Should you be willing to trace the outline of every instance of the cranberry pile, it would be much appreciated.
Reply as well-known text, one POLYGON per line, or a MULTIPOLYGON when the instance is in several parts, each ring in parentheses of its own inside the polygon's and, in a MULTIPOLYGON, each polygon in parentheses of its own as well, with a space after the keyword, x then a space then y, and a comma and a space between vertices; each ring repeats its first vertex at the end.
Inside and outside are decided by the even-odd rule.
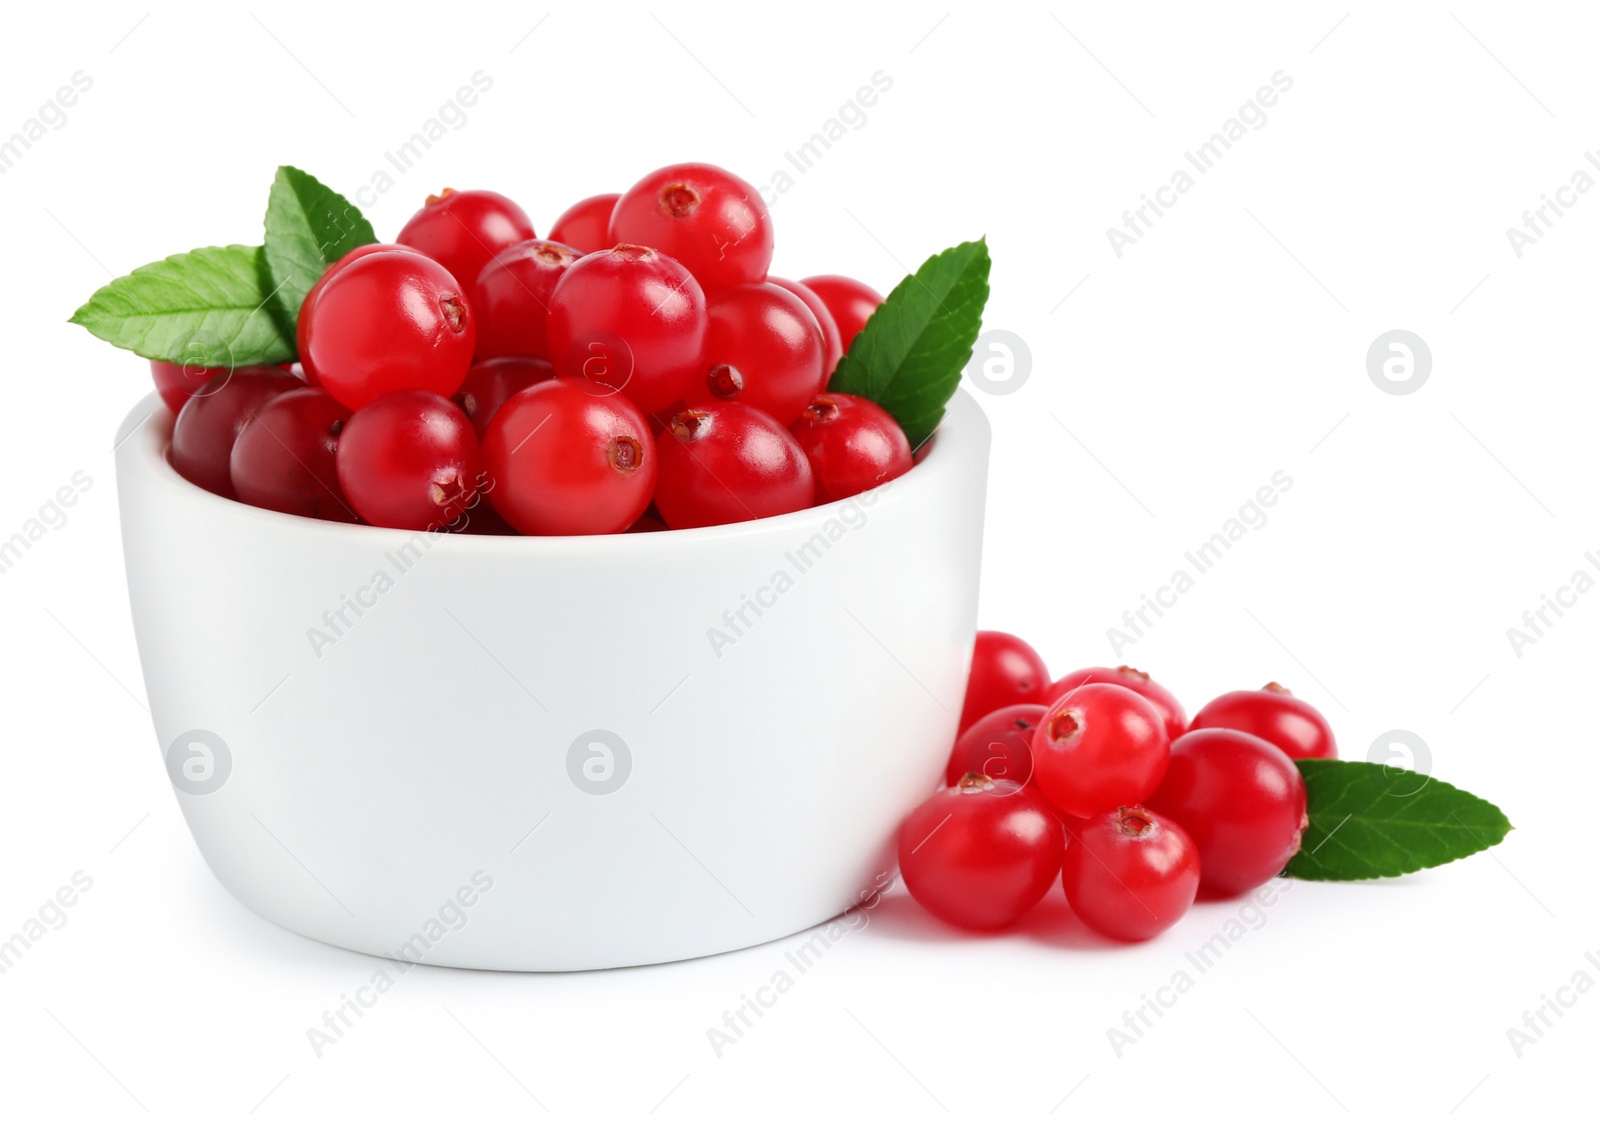
POLYGON ((428 201, 392 242, 359 246, 334 263, 308 293, 296 319, 298 365, 217 370, 153 362, 156 387, 177 416, 169 455, 174 468, 195 485, 251 505, 308 517, 407 529, 550 535, 601 534, 725 524, 789 512, 857 494, 908 471, 913 454, 897 421, 871 400, 825 390, 834 367, 883 298, 867 286, 839 275, 789 281, 768 275, 774 247, 772 221, 754 186, 715 166, 681 163, 653 172, 623 194, 591 197, 567 210, 542 240, 520 206, 495 191, 446 191, 428 201))
POLYGON ((957 738, 947 769, 947 786, 919 805, 902 824, 897 846, 905 885, 919 904, 947 923, 971 929, 999 929, 1015 922, 1044 897, 1059 878, 1076 917, 1096 932, 1121 940, 1147 940, 1168 928, 1186 912, 1201 889, 1219 896, 1240 895, 1276 876, 1298 849, 1307 821, 1307 788, 1292 759, 1337 757, 1333 734, 1322 714, 1274 682, 1259 691, 1226 692, 1189 719, 1174 694, 1132 667, 1081 669, 1053 682, 1036 650, 1012 634, 979 632, 957 738))

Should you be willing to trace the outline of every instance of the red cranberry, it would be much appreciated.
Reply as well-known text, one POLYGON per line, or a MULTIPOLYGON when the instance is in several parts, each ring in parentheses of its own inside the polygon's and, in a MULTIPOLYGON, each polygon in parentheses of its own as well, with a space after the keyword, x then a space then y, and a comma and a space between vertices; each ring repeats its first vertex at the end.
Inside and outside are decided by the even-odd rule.
POLYGON ((550 296, 547 334, 550 357, 558 375, 588 379, 623 391, 643 412, 657 412, 680 401, 693 380, 705 370, 708 321, 705 296, 695 279, 676 260, 647 247, 626 244, 585 256, 565 270, 550 296))
POLYGON ((817 320, 823 333, 825 348, 824 365, 825 379, 831 376, 843 354, 843 347, 838 327, 827 307, 813 290, 801 283, 768 275, 768 282, 786 289, 801 299, 817 320))
POLYGON ((440 264, 456 279, 458 290, 470 287, 490 259, 508 247, 535 237, 533 226, 525 212, 510 199, 494 191, 476 190, 459 191, 447 188, 437 195, 430 195, 422 208, 405 224, 395 241, 417 250, 440 264))
POLYGON ((992 930, 1013 924, 1045 896, 1062 869, 1063 827, 1039 794, 1016 783, 972 773, 923 802, 908 817, 897 835, 899 865, 908 890, 920 905, 946 923, 975 930, 992 930))
POLYGON ((1201 870, 1200 854, 1186 833, 1171 817, 1134 805, 1092 815, 1073 828, 1062 864, 1063 885, 1069 903, 1081 921, 1100 934, 1127 941, 1147 940, 1167 929, 1186 913, 1197 894, 1201 870))
POLYGON ((476 356, 481 359, 508 356, 547 357, 546 326, 550 296, 559 278, 582 254, 570 246, 547 240, 532 239, 503 250, 484 267, 471 292, 472 307, 478 318, 476 356))
POLYGON ((278 394, 306 386, 299 379, 277 367, 248 367, 216 375, 191 396, 179 412, 174 425, 169 457, 174 469, 187 480, 211 492, 228 498, 236 498, 230 472, 230 459, 234 442, 253 414, 278 394))
POLYGON ((687 163, 660 168, 637 183, 619 198, 610 221, 610 240, 654 247, 683 264, 708 294, 735 284, 763 282, 773 253, 773 232, 770 214, 754 186, 724 170, 707 164, 687 163))
POLYGON ((1170 745, 1159 713, 1149 701, 1122 686, 1100 683, 1083 685, 1052 704, 1034 734, 1032 745, 1034 781, 1058 810, 1082 819, 1117 806, 1145 802, 1162 781, 1170 756, 1170 745))
POLYGON ((456 392, 472 360, 476 336, 476 319, 451 275, 435 261, 407 250, 372 253, 337 268, 324 280, 320 293, 303 309, 304 361, 317 374, 320 384, 346 406, 357 409, 386 393, 402 389, 422 389, 445 397, 456 392))
POLYGON ((1307 821, 1307 792, 1302 776, 1292 760, 1269 742, 1237 730, 1199 729, 1173 741, 1167 775, 1147 804, 1180 823, 1199 849, 1202 886, 1224 895, 1238 895, 1257 887, 1279 873, 1298 850, 1307 821))
POLYGON ((613 243, 609 233, 610 220, 620 195, 613 193, 592 196, 578 202, 562 213, 550 230, 547 237, 552 241, 571 246, 585 254, 611 247, 613 243))
POLYGON ((500 407, 515 393, 540 382, 554 377, 554 370, 549 361, 530 357, 506 356, 479 361, 470 368, 453 398, 467 416, 480 440, 500 407))
POLYGON ((468 419, 454 403, 435 393, 418 389, 404 389, 384 394, 356 412, 342 430, 337 451, 337 469, 340 485, 353 508, 369 523, 385 527, 427 530, 451 526, 476 503, 482 466, 479 443, 468 419))
POLYGON ((1046 712, 1045 705, 1023 704, 1001 708, 978 720, 958 738, 947 765, 946 782, 953 787, 965 774, 973 772, 1022 784, 1030 783, 1032 776, 1031 741, 1046 712))
POLYGON ((862 493, 906 473, 912 466, 912 454, 904 432, 893 417, 872 401, 844 393, 828 392, 816 396, 790 428, 810 461, 817 484, 818 505, 862 493))
POLYGON ((279 512, 332 521, 353 522, 358 519, 339 488, 336 461, 338 438, 351 412, 321 389, 304 387, 279 394, 260 407, 244 426, 231 450, 230 474, 239 501, 279 512))
POLYGON ((1047 704, 1044 694, 1050 680, 1044 661, 1033 647, 1017 636, 1000 631, 977 631, 967 687, 957 732, 964 732, 975 722, 1000 708, 1015 704, 1047 704))
POLYGON ((649 506, 657 474, 657 454, 647 418, 623 396, 584 379, 554 378, 518 392, 499 410, 484 439, 484 462, 494 486, 489 495, 493 506, 521 533, 539 535, 611 534, 626 531, 649 506))
POLYGON ((736 402, 678 412, 657 441, 660 461, 655 501, 664 522, 676 529, 733 523, 809 508, 814 499, 814 480, 803 453, 789 432, 761 411, 736 402))
POLYGON ((1337 746, 1331 726, 1315 707, 1298 698, 1277 682, 1271 682, 1261 690, 1228 692, 1205 705, 1194 717, 1190 729, 1225 728, 1243 731, 1267 740, 1292 758, 1337 758, 1337 746))
POLYGON ((297 352, 300 358, 298 362, 309 385, 321 387, 322 383, 310 361, 307 334, 309 323, 308 312, 320 295, 328 279, 348 264, 372 254, 389 251, 415 253, 411 248, 389 243, 374 243, 356 247, 346 253, 328 267, 311 287, 302 302, 297 316, 296 329, 297 352))
POLYGON ((707 375, 702 387, 689 391, 689 403, 734 399, 762 410, 784 425, 793 422, 824 384, 825 342, 819 325, 798 297, 778 286, 761 283, 728 287, 708 297, 707 375))
POLYGON ((159 361, 150 361, 152 379, 165 405, 176 415, 192 395, 211 379, 230 370, 226 368, 209 368, 159 361))
POLYGON ((1046 693, 1046 702, 1052 702, 1084 684, 1095 683, 1116 684, 1133 691, 1144 697, 1154 705, 1163 718, 1169 739, 1175 740, 1187 730, 1188 722, 1183 706, 1173 694, 1155 681, 1147 673, 1126 665, 1115 667, 1095 667, 1080 669, 1057 680, 1046 693))
POLYGON ((865 284, 841 275, 821 275, 803 279, 802 283, 813 291, 829 310, 836 324, 843 349, 848 351, 854 339, 869 318, 883 302, 883 297, 865 284))

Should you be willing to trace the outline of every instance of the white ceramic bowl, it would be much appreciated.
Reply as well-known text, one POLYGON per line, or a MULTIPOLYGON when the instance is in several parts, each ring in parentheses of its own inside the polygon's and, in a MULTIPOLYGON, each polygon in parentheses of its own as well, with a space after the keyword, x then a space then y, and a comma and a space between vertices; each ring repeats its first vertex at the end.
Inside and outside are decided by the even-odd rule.
POLYGON ((237 898, 267 919, 332 945, 419 962, 481 969, 566 970, 643 964, 711 954, 781 937, 824 921, 861 899, 892 872, 896 822, 936 784, 955 733, 974 635, 989 431, 978 405, 961 392, 923 464, 872 494, 784 516, 711 529, 596 537, 540 538, 418 534, 294 518, 222 499, 181 480, 165 459, 173 419, 153 394, 135 408, 117 436, 117 476, 132 613, 156 733, 184 815, 210 868, 237 898))

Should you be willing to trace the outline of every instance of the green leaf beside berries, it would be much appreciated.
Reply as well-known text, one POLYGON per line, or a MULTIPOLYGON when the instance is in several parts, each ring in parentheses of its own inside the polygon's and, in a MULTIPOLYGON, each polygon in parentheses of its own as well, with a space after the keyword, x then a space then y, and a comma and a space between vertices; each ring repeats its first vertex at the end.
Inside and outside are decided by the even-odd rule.
POLYGON ((1397 876, 1460 859, 1499 844, 1512 828, 1505 814, 1494 804, 1426 775, 1369 762, 1307 759, 1295 761, 1307 786, 1309 824, 1302 837, 1301 849, 1286 866, 1288 876, 1311 880, 1358 880, 1397 876))
POLYGON ((372 225, 348 199, 301 170, 287 165, 278 168, 270 193, 265 219, 264 252, 273 295, 274 312, 286 325, 293 326, 307 292, 331 264, 356 247, 378 241, 372 225))
POLYGON ((973 352, 989 290, 990 257, 984 239, 957 245, 928 259, 918 270, 901 281, 869 319, 834 372, 829 390, 861 396, 879 404, 898 421, 914 449, 933 434, 973 352))
POLYGON ((100 288, 70 319, 104 341, 148 359, 208 367, 279 363, 296 358, 293 336, 267 306, 271 294, 263 248, 233 245, 201 248, 142 266, 100 288))
POLYGON ((209 368, 281 363, 297 359, 294 325, 306 293, 330 264, 353 248, 378 241, 370 223, 348 199, 295 167, 279 167, 268 198, 264 246, 205 247, 142 266, 100 288, 70 319, 104 341, 148 359, 209 368))

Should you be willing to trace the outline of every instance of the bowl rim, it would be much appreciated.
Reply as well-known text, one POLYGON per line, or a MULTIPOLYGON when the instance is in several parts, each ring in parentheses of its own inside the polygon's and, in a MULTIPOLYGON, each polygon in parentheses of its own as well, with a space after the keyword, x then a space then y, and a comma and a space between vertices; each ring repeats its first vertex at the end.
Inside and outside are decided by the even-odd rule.
POLYGON ((652 544, 668 549, 691 544, 804 529, 838 519, 846 510, 873 507, 885 500, 901 503, 937 488, 943 479, 956 473, 976 443, 979 457, 986 457, 988 425, 984 412, 966 388, 958 388, 933 436, 927 454, 904 475, 855 496, 793 512, 725 525, 635 533, 589 534, 562 536, 465 534, 394 528, 315 519, 253 506, 209 492, 179 475, 167 457, 175 414, 154 390, 136 402, 117 429, 114 446, 119 492, 135 474, 180 503, 227 519, 259 522, 264 528, 321 537, 329 541, 358 545, 422 535, 432 537, 435 551, 446 541, 451 552, 536 555, 583 551, 599 545, 606 551, 647 551, 652 544))

